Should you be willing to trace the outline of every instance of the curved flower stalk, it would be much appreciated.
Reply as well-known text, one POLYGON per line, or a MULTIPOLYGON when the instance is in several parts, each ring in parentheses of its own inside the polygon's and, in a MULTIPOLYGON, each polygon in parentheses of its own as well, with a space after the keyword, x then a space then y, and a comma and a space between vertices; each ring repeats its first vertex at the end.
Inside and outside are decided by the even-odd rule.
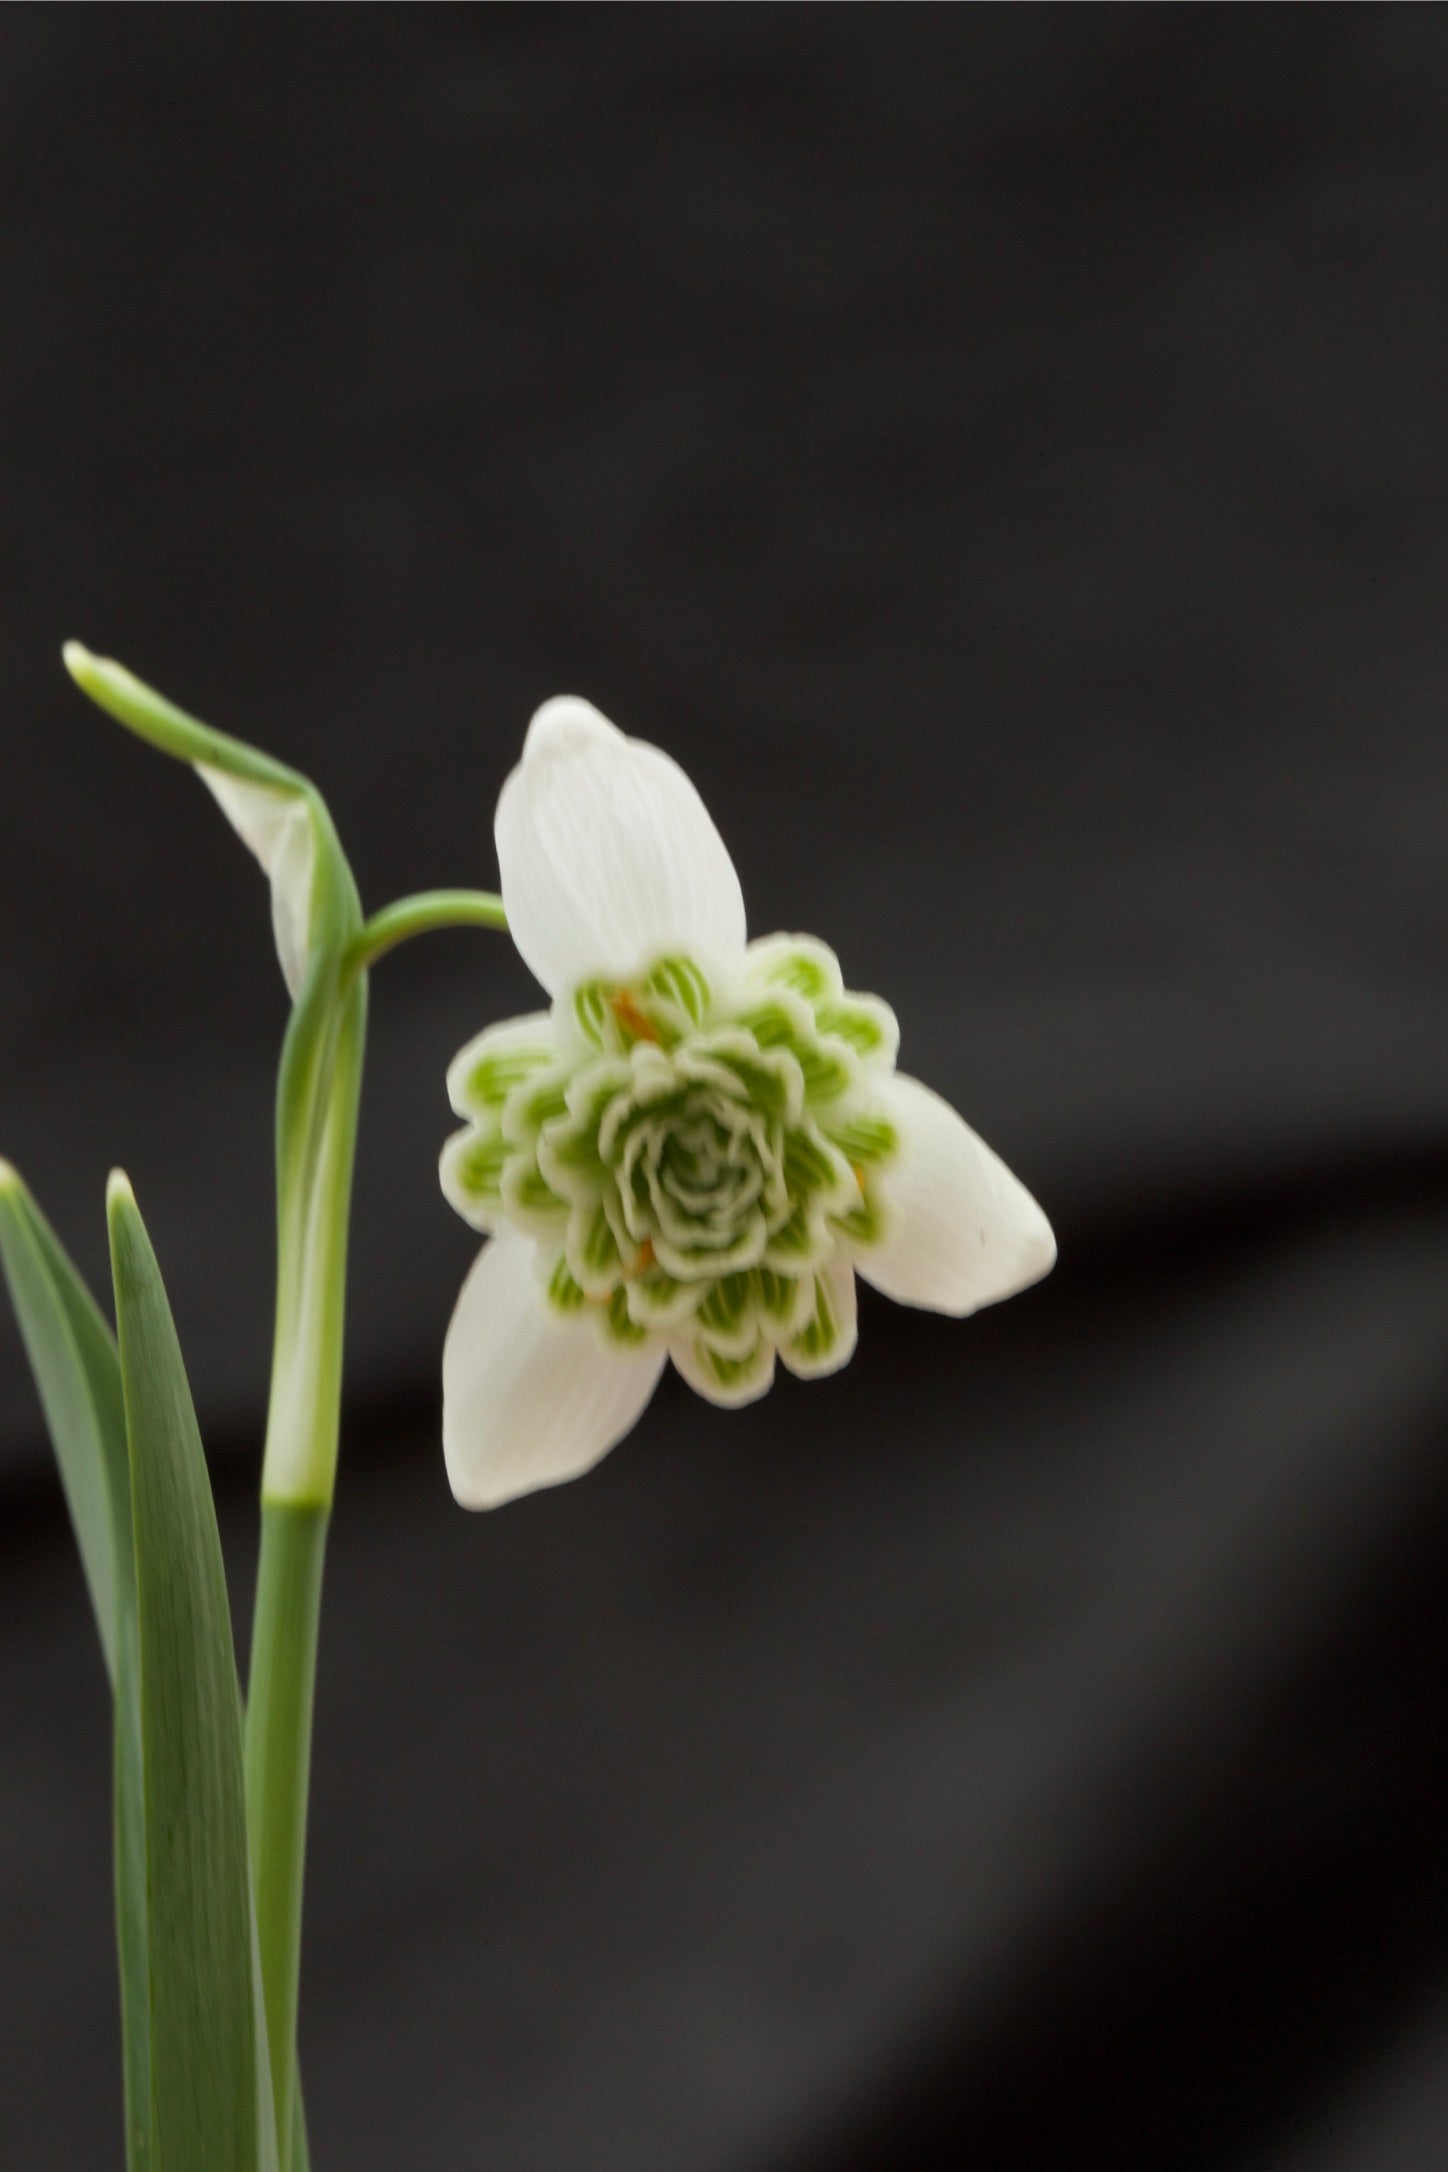
POLYGON ((623 735, 586 702, 564 697, 540 709, 497 807, 496 834, 507 919, 520 952, 552 998, 551 1009, 489 1028, 463 1049, 448 1072, 449 1098, 466 1125, 445 1146, 440 1173, 448 1201, 490 1240, 465 1281, 444 1352, 444 1449, 452 1490, 463 1505, 486 1508, 589 1470, 637 1421, 669 1359, 694 1389, 717 1404, 742 1405, 768 1390, 778 1362, 806 1379, 839 1369, 856 1346, 856 1272, 894 1299, 961 1317, 1044 1276, 1056 1257, 1050 1225, 1030 1195, 945 1101, 895 1068, 899 1029, 883 1001, 846 990, 834 953, 812 937, 776 935, 749 942, 738 874, 693 784, 664 752, 623 735))

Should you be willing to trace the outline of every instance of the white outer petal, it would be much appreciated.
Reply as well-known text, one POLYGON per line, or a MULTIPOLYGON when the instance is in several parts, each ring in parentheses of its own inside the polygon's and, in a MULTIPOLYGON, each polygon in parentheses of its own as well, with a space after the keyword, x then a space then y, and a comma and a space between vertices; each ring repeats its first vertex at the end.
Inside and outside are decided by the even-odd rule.
POLYGON ((457 1501, 466 1508, 491 1508, 531 1491, 577 1477, 597 1463, 632 1428, 653 1392, 667 1357, 663 1343, 652 1338, 635 1352, 604 1349, 583 1322, 560 1323, 548 1314, 537 1287, 533 1242, 507 1229, 486 1245, 464 1283, 446 1338, 443 1362, 443 1443, 448 1478, 457 1501))
POLYGON ((315 862, 315 841, 309 810, 301 796, 238 778, 208 764, 196 763, 196 771, 239 836, 256 857, 270 880, 275 941, 288 991, 295 1001, 304 978, 308 953, 312 889, 315 862))
POLYGON ((722 839, 692 782, 669 756, 645 742, 627 738, 586 701, 562 696, 540 707, 530 725, 521 762, 503 787, 494 824, 509 930, 523 959, 551 994, 601 974, 627 975, 663 951, 685 950, 728 961, 745 946, 745 913, 738 876, 722 839))
POLYGON ((893 1213, 890 1233, 880 1246, 858 1250, 855 1262, 859 1273, 892 1299, 959 1317, 1014 1294, 1047 1274, 1056 1259, 1055 1239, 1041 1208, 1005 1165, 944 1100, 915 1079, 899 1073, 878 1091, 882 1108, 900 1130, 899 1159, 880 1173, 880 1187, 893 1213))

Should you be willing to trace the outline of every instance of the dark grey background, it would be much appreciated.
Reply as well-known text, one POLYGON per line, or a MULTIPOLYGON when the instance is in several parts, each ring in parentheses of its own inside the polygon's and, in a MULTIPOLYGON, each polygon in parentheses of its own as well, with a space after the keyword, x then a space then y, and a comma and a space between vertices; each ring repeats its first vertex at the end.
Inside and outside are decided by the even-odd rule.
MULTIPOLYGON (((477 1519, 452 1507, 438 1451, 438 1350, 472 1241, 436 1192, 445 1060, 477 1026, 534 1000, 501 939, 452 934, 379 969, 357 1201, 347 1419, 321 1672, 303 2041, 317 2167, 545 2171, 1416 2172, 1448 2159, 1448 613, 1448 24, 1438 9, 8 10, 0 30, 0 1140, 99 1281, 105 1169, 129 1167, 173 1286, 245 1609, 269 1316, 270 1088, 284 1008, 259 877, 195 784, 90 712, 58 669, 72 632, 318 778, 373 906, 410 887, 493 881, 491 806, 537 700, 572 688, 686 762, 738 857, 754 928, 816 928, 901 1014, 905 1062, 956 1100, 1048 1205, 1063 1261, 1043 1290, 962 1327, 868 1302, 850 1371, 730 1417, 668 1383, 633 1439, 587 1483, 477 1519)), ((8 2172, 120 2162, 103 1680, 27 1373, 0 1318, 0 2162, 8 2172)))

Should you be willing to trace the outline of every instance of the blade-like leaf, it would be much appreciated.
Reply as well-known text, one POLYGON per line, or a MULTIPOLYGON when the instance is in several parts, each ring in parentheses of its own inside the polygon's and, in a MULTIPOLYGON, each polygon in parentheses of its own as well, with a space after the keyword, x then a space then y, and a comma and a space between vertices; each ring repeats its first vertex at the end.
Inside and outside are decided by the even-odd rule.
POLYGON ((108 1190, 108 1214, 130 1466, 137 1599, 141 1735, 145 1780, 145 1853, 151 1983, 150 2034, 152 2164, 164 2172, 275 2172, 277 2156, 246 1842, 240 1705, 221 1551, 202 1445, 160 1271, 127 1180, 116 1175, 108 1190))
POLYGON ((288 2172, 310 2172, 310 2160, 304 2109, 299 2078, 294 2080, 293 2091, 292 2139, 288 2172))
POLYGON ((52 1439, 114 1689, 114 1765, 115 1879, 129 2172, 150 2172, 150 2053, 144 1819, 138 1640, 125 1415, 116 1342, 84 1283, 16 1172, 0 1164, 0 1253, 52 1439))
POLYGON ((114 1710, 113 1769, 113 1851, 125 2093, 127 2172, 151 2172, 156 2162, 152 2152, 151 2015, 144 1752, 142 1721, 140 1637, 132 1561, 127 1605, 120 1610, 114 1710))
POLYGON ((119 1369, 114 1341, 101 1315, 15 1171, 0 1162, 0 1256, 53 1445, 89 1589, 108 1672, 116 1673, 118 1556, 129 1551, 129 1487, 119 1369))

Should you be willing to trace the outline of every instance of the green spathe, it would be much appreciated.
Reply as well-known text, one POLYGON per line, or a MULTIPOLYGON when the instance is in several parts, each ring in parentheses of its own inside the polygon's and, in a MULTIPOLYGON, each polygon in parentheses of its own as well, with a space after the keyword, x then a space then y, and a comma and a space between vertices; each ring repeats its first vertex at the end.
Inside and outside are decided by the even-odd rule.
POLYGON ((346 963, 364 928, 356 886, 324 800, 306 776, 188 714, 119 664, 70 641, 63 650, 67 671, 100 707, 147 743, 193 767, 269 876, 277 948, 293 1003, 279 1071, 276 1116, 278 1263, 276 1328, 263 1483, 266 1498, 316 1505, 330 1500, 335 1481, 347 1223, 367 1006, 366 978, 346 963))

